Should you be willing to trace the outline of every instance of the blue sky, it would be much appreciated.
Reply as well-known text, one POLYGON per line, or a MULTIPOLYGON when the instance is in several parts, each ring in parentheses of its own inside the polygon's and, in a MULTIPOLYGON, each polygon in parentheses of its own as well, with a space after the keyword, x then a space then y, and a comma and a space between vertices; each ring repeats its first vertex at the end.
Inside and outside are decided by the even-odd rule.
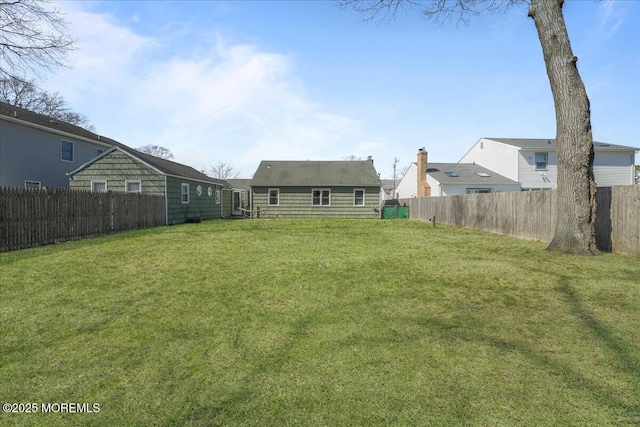
MULTIPOLYGON (((424 20, 416 9, 404 12, 387 24, 363 23, 361 15, 328 1, 58 1, 54 3, 68 16, 70 34, 77 40, 77 49, 69 58, 69 67, 44 78, 43 88, 60 93, 75 110, 88 116, 98 132, 133 147, 152 144, 168 147, 177 161, 202 169, 221 160, 240 169, 242 177, 250 178, 261 160, 339 160, 347 156, 372 157, 382 178, 391 178, 395 157, 400 169, 415 160, 417 149, 425 146, 432 162, 457 162, 480 137, 523 137, 540 138, 555 137, 555 112, 536 30, 523 5, 505 13, 479 17, 466 26, 438 26, 424 20)), ((640 1, 614 1, 568 0, 564 12, 574 53, 591 102, 594 140, 640 147, 640 1)))

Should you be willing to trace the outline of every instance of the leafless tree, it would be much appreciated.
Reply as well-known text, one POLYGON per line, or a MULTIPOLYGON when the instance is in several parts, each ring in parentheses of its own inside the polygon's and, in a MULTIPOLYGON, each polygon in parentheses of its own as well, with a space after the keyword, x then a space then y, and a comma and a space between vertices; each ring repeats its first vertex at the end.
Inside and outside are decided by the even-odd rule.
POLYGON ((593 172, 593 161, 594 155, 590 116, 590 106, 585 87, 577 69, 577 57, 573 54, 562 10, 564 0, 425 0, 421 1, 403 0, 342 0, 340 5, 352 8, 363 15, 365 20, 388 21, 394 19, 400 10, 418 9, 430 21, 440 24, 448 22, 466 23, 476 15, 501 11, 517 5, 528 5, 528 15, 535 23, 553 96, 556 114, 556 136, 558 161, 557 208, 557 219, 554 237, 547 249, 571 254, 597 254, 595 234, 596 188, 593 172))
POLYGON ((350 161, 361 161, 362 159, 362 158, 352 154, 351 155, 345 156, 344 155, 343 160, 350 161))
POLYGON ((0 76, 4 77, 23 78, 28 75, 40 76, 42 71, 51 71, 60 66, 65 66, 66 55, 73 49, 73 40, 66 33, 66 23, 63 15, 58 8, 52 7, 50 1, 32 0, 0 0, 0 76))
POLYGON ((154 145, 148 144, 148 145, 136 148, 136 150, 162 159, 170 160, 174 158, 174 156, 169 149, 161 146, 154 145))
POLYGON ((89 119, 84 115, 71 111, 67 103, 59 93, 50 93, 40 89, 33 80, 28 81, 14 77, 0 77, 0 101, 41 114, 47 115, 56 119, 79 126, 95 132, 95 128, 89 123, 89 119))
POLYGON ((240 171, 231 164, 220 161, 214 165, 209 165, 209 167, 205 169, 204 173, 209 176, 214 178, 223 180, 228 179, 236 179, 240 175, 240 171))

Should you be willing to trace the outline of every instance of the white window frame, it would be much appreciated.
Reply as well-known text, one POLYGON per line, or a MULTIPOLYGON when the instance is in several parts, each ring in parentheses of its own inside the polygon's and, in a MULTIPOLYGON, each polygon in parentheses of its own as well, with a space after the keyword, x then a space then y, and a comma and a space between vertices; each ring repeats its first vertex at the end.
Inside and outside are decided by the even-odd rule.
POLYGON ((221 197, 222 197, 221 193, 221 189, 216 189, 215 192, 215 204, 219 205, 221 202, 221 197))
POLYGON ((60 157, 61 161, 70 162, 74 162, 74 143, 70 141, 62 140, 61 139, 60 148, 60 157), (71 148, 70 152, 71 158, 69 159, 65 159, 63 155, 65 151, 63 147, 65 143, 70 144, 71 148))
POLYGON ((355 188, 353 194, 353 200, 354 206, 361 207, 362 207, 366 205, 365 196, 366 198, 366 193, 365 189, 361 188, 355 188), (362 192, 362 202, 361 204, 357 204, 356 201, 356 192, 362 192))
POLYGON ((91 183, 91 192, 107 192, 108 190, 108 182, 105 180, 92 180, 91 183), (96 184, 104 184, 104 190, 96 190, 95 187, 96 184))
POLYGON ((537 152, 534 154, 535 170, 548 170, 548 165, 549 153, 547 152, 537 152), (544 155, 545 160, 544 161, 544 167, 542 167, 538 166, 538 158, 539 154, 540 156, 544 155))
POLYGON ((331 189, 325 188, 313 188, 311 194, 311 203, 313 207, 327 207, 331 206, 331 189), (319 191, 320 193, 319 199, 320 203, 319 204, 315 204, 315 192, 319 191), (324 192, 328 192, 328 204, 324 204, 323 202, 324 198, 324 192))
POLYGON ((24 188, 26 189, 39 190, 42 188, 41 183, 42 182, 37 181, 25 180, 25 184, 24 188), (38 188, 30 188, 29 189, 28 184, 37 184, 38 188))
POLYGON ((142 193, 142 191, 141 180, 126 180, 125 183, 125 192, 128 193, 142 193), (137 191, 132 191, 129 189, 129 185, 134 183, 138 184, 139 188, 139 190, 137 191))
POLYGON ((467 194, 484 194, 491 193, 493 192, 491 188, 467 188, 466 191, 467 194))
POLYGON ((279 206, 280 197, 280 189, 278 188, 270 188, 269 187, 267 196, 268 198, 268 206, 279 206), (276 204, 271 204, 272 201, 271 192, 274 191, 276 192, 276 196, 277 202, 276 204))
POLYGON ((182 204, 188 204, 189 202, 190 197, 189 190, 190 187, 188 183, 182 183, 181 186, 181 198, 182 204))

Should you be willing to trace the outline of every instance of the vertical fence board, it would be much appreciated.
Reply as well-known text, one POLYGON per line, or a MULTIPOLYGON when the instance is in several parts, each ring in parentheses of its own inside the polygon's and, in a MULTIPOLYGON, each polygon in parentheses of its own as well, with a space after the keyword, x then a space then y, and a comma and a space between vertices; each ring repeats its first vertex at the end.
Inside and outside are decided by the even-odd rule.
MULTIPOLYGON (((399 202, 410 207, 410 218, 425 221, 435 216, 438 222, 502 234, 518 238, 550 242, 554 236, 557 217, 557 191, 530 191, 403 199, 399 202)), ((640 257, 640 185, 630 186, 602 187, 597 191, 596 237, 599 248, 604 251, 640 257)))
POLYGON ((92 193, 66 189, 48 190, 35 190, 0 188, 0 251, 6 251, 70 240, 74 240, 121 231, 165 225, 164 196, 114 193, 92 193))

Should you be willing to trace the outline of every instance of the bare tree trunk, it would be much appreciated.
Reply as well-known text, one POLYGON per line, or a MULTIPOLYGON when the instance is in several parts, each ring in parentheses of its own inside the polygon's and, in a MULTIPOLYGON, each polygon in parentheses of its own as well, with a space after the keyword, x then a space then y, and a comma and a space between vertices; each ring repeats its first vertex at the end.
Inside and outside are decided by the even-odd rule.
POLYGON ((529 15, 535 22, 542 48, 555 106, 557 128, 556 133, 558 165, 557 204, 557 220, 554 238, 547 249, 572 254, 597 254, 595 235, 596 189, 593 172, 593 162, 594 156, 590 117, 590 107, 585 87, 576 66, 577 58, 573 55, 562 11, 563 0, 532 0, 529 10, 529 15))

